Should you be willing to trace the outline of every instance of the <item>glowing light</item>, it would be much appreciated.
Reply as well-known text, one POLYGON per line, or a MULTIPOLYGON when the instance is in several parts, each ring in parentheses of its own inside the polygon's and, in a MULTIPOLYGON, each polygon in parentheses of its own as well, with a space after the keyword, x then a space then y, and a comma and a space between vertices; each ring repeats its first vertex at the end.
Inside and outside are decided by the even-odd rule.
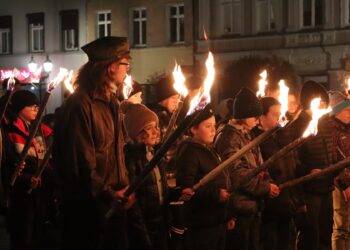
POLYGON ((317 128, 319 119, 324 115, 332 110, 331 109, 329 106, 327 109, 321 109, 319 108, 321 100, 321 98, 316 98, 311 101, 311 105, 310 105, 312 112, 312 119, 309 124, 307 128, 304 132, 303 137, 305 138, 311 135, 316 135, 318 131, 317 128))
POLYGON ((258 82, 259 89, 256 94, 257 97, 264 97, 265 95, 265 91, 266 85, 269 83, 266 81, 267 75, 267 71, 265 70, 263 70, 260 74, 261 79, 258 82))
POLYGON ((210 95, 210 91, 214 81, 215 77, 214 59, 212 54, 213 53, 209 52, 208 57, 205 64, 206 65, 207 73, 206 79, 204 81, 203 85, 200 89, 196 96, 193 97, 190 103, 190 108, 187 114, 188 116, 197 110, 201 110, 204 109, 207 104, 211 101, 210 95))
POLYGON ((173 85, 174 89, 181 95, 184 97, 185 97, 188 95, 188 91, 186 87, 185 86, 185 80, 186 80, 182 72, 180 65, 179 66, 176 62, 173 72, 173 74, 172 72, 175 81, 173 85))
POLYGON ((125 99, 128 99, 129 98, 131 93, 133 89, 132 84, 133 81, 131 75, 126 74, 128 75, 126 75, 123 85, 124 83, 123 90, 123 95, 125 99))
POLYGON ((282 127, 286 125, 288 121, 289 120, 285 117, 287 110, 288 112, 288 98, 289 88, 285 85, 285 81, 284 80, 280 80, 279 84, 280 90, 280 94, 278 99, 281 104, 281 115, 279 121, 279 123, 282 127))
POLYGON ((51 93, 63 80, 68 77, 69 73, 67 69, 63 68, 60 68, 59 73, 57 75, 48 85, 47 91, 51 93))

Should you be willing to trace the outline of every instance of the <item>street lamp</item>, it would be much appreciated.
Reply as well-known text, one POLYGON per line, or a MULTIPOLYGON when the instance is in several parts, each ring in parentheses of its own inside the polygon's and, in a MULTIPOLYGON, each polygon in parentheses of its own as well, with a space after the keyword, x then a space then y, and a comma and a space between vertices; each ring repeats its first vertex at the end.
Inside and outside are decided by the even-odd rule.
POLYGON ((49 57, 48 53, 46 56, 46 60, 43 64, 44 71, 47 73, 50 73, 52 71, 53 65, 49 58, 49 57))
POLYGON ((34 60, 34 59, 33 55, 31 55, 31 59, 29 63, 28 64, 28 68, 31 73, 35 72, 37 68, 37 64, 34 60))

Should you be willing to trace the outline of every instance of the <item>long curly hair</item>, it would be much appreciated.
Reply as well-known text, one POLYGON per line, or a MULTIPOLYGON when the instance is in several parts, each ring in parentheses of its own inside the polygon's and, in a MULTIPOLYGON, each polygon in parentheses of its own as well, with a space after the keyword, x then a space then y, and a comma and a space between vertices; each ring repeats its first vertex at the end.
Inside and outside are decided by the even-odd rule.
POLYGON ((85 64, 79 69, 75 82, 73 83, 74 87, 78 90, 83 90, 90 94, 97 93, 100 95, 107 95, 108 91, 110 88, 110 78, 108 74, 108 67, 116 60, 114 59, 108 60, 97 62, 92 62, 90 61, 85 64))

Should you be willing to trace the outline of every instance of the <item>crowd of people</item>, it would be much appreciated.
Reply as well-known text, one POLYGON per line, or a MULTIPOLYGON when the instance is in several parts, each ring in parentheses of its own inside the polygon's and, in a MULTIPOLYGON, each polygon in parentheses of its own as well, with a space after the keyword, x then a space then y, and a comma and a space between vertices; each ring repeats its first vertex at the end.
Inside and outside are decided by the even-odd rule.
MULTIPOLYGON (((202 178, 261 134, 277 127, 281 114, 281 104, 278 100, 278 90, 270 89, 265 97, 258 97, 248 88, 244 87, 231 99, 222 101, 217 112, 208 104, 204 109, 191 114, 193 122, 187 132, 180 137, 133 192, 127 193, 131 183, 136 181, 162 144, 167 133, 176 129, 177 124, 168 126, 173 113, 178 111, 179 96, 172 86, 173 80, 170 76, 160 79, 155 87, 156 101, 148 106, 142 104, 142 89, 136 81, 128 97, 123 96, 124 80, 130 66, 130 53, 127 37, 103 37, 81 47, 88 57, 88 62, 79 69, 74 84, 75 92, 68 97, 45 124, 41 125, 31 144, 24 164, 17 166, 40 105, 36 96, 28 90, 16 89, 1 125, 1 191, 3 211, 6 215, 7 228, 13 250, 42 249, 44 221, 55 218, 60 234, 60 249, 177 250, 319 250, 323 249, 350 250, 350 172, 349 168, 310 181, 302 185, 280 190, 280 184, 311 173, 316 173, 350 156, 350 100, 346 92, 328 91, 319 83, 312 81, 305 82, 300 90, 289 93, 288 125, 279 129, 259 145, 251 149, 205 185, 194 191, 193 187, 202 178), (320 119, 317 134, 258 174, 242 182, 245 177, 286 145, 301 137, 312 118, 311 101, 315 98, 321 98, 321 107, 331 107, 332 111, 320 119), (52 158, 42 173, 38 174, 47 152, 52 152, 52 158), (11 179, 16 169, 20 169, 15 184, 11 186, 11 179)), ((185 116, 180 112, 178 122, 185 116)))

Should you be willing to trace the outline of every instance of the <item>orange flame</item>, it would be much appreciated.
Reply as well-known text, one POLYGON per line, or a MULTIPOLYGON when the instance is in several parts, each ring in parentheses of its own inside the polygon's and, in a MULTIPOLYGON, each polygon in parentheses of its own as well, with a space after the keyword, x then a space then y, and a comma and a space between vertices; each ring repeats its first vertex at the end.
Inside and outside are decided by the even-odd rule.
POLYGON ((64 85, 65 87, 71 94, 74 93, 74 88, 71 82, 71 81, 73 77, 73 70, 70 70, 68 74, 68 75, 64 81, 64 85))
POLYGON ((266 80, 267 76, 267 72, 268 71, 264 70, 259 74, 261 78, 258 83, 259 87, 259 89, 256 94, 257 97, 264 97, 265 95, 265 88, 268 83, 266 80))
POLYGON ((288 110, 288 98, 289 88, 285 85, 285 81, 284 80, 280 80, 279 83, 280 90, 280 94, 278 99, 281 104, 281 115, 279 121, 279 123, 282 127, 286 125, 288 121, 285 115, 288 110))
POLYGON ((123 95, 125 99, 128 99, 129 98, 132 91, 133 90, 132 83, 133 82, 132 79, 131 75, 126 74, 128 75, 126 75, 123 85, 124 83, 123 90, 123 95))
POLYGON ((209 52, 208 57, 205 64, 206 66, 207 71, 207 75, 202 87, 200 89, 198 93, 192 99, 190 104, 190 108, 187 114, 188 116, 197 110, 203 109, 211 100, 210 95, 210 91, 214 81, 215 77, 214 59, 212 54, 213 53, 209 52))
POLYGON ((173 72, 173 76, 175 81, 173 85, 174 89, 182 96, 185 97, 188 95, 188 91, 184 84, 186 79, 185 78, 182 72, 181 67, 181 66, 176 63, 173 72))
POLYGON ((68 74, 69 74, 67 69, 63 68, 60 68, 58 75, 48 84, 48 86, 47 90, 50 94, 51 92, 51 91, 55 89, 58 85, 59 84, 66 78, 67 78, 68 74))
POLYGON ((15 79, 13 78, 18 77, 19 72, 17 68, 14 68, 11 73, 7 84, 7 91, 12 91, 14 89, 15 85, 15 79))
POLYGON ((311 101, 311 105, 310 105, 312 112, 312 119, 309 124, 302 137, 306 138, 307 137, 311 135, 316 135, 318 131, 317 128, 319 119, 324 115, 332 110, 331 109, 329 106, 327 109, 321 109, 319 108, 321 100, 321 98, 315 98, 311 101))
POLYGON ((204 26, 203 27, 203 35, 205 40, 207 41, 208 39, 207 33, 206 32, 204 26))

